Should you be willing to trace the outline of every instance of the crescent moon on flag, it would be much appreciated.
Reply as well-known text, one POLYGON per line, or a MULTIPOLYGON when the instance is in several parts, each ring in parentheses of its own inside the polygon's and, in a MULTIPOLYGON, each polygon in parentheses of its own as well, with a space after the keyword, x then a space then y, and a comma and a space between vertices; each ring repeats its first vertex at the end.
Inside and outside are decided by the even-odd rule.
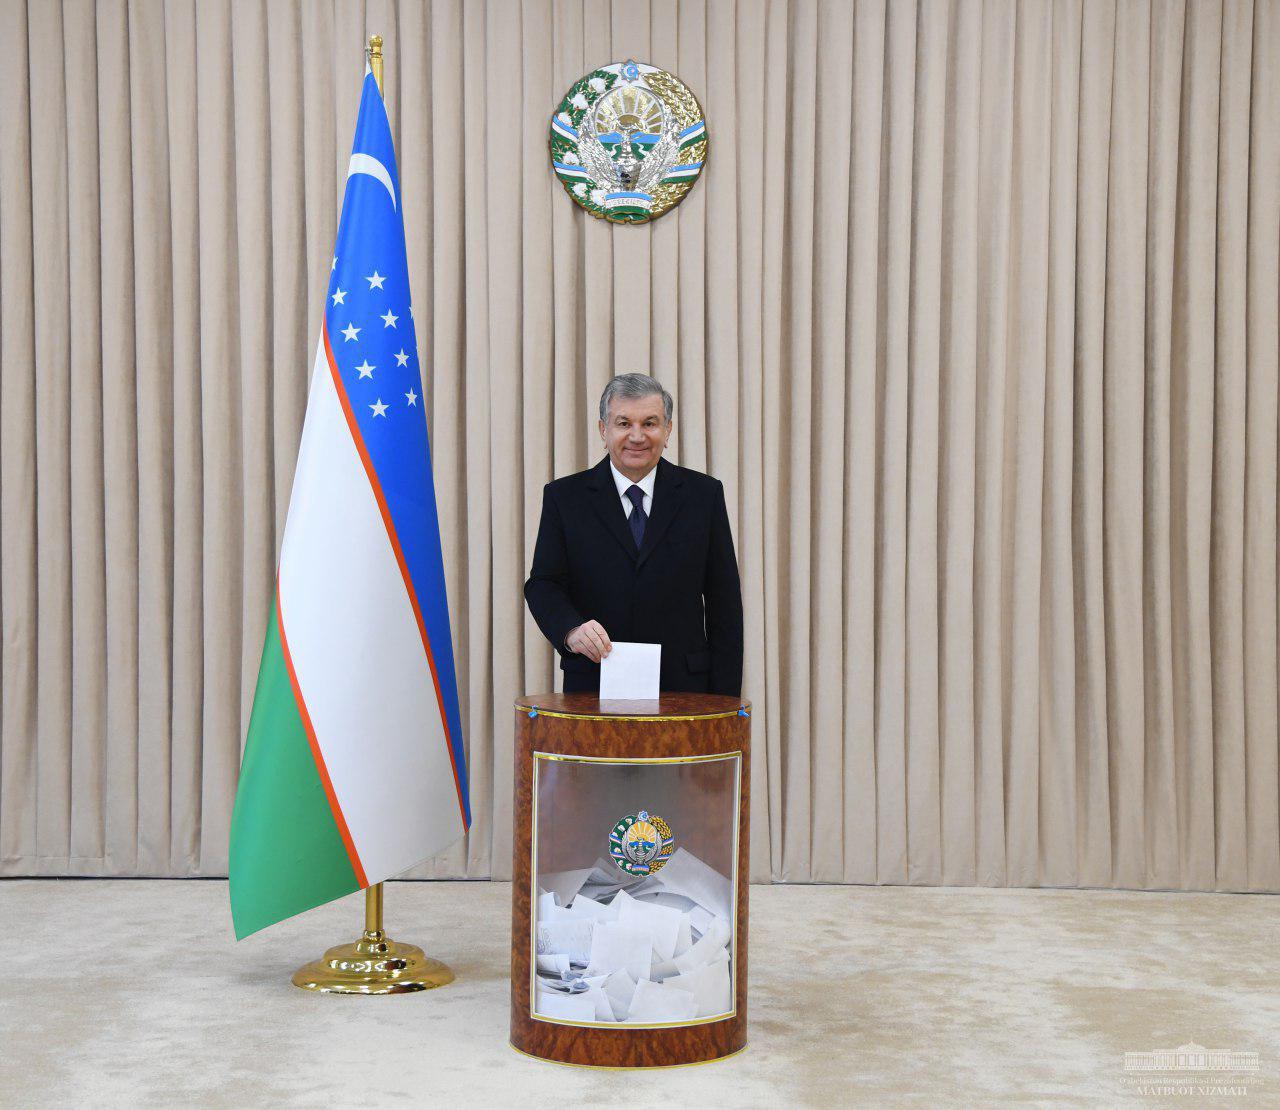
POLYGON ((391 178, 385 165, 370 155, 362 153, 353 153, 350 159, 348 173, 348 179, 357 174, 367 174, 382 183, 389 193, 394 209, 396 205, 396 198, 391 178))

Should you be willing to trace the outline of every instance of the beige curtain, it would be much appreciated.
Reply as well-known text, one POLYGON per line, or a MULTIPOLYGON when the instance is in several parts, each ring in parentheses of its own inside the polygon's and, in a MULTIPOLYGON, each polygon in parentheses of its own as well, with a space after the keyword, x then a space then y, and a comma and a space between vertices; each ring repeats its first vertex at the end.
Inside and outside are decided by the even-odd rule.
POLYGON ((592 405, 615 368, 653 371, 677 396, 675 459, 724 479, 743 573, 748 639, 745 692, 754 702, 753 873, 759 880, 1280 890, 1277 688, 1277 463, 1280 229, 1280 2, 1174 2, 527 0, 337 3, 0 0, 0 602, 0 874, 220 875, 240 753, 259 660, 369 31, 386 36, 388 104, 397 140, 476 818, 470 838, 416 874, 499 878, 510 874, 512 696, 553 686, 552 657, 521 603, 544 482, 596 460, 592 405), (592 66, 632 56, 674 71, 703 101, 710 135, 710 166, 683 206, 645 228, 614 228, 583 216, 547 168, 546 120, 565 87, 592 66))

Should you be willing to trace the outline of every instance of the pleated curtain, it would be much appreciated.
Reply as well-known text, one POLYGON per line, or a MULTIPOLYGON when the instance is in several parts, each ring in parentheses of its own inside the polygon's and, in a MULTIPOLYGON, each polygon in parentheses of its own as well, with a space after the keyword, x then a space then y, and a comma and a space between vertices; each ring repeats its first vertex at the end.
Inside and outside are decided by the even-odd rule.
POLYGON ((670 457, 724 481, 744 585, 747 697, 754 703, 752 877, 773 881, 1280 890, 1280 779, 1277 764, 1277 463, 1280 229, 1280 5, 1274 1, 772 0, 432 0, 428 3, 0 0, 0 756, 0 874, 219 876, 312 365, 369 33, 385 35, 386 96, 396 138, 475 814, 470 836, 415 876, 510 876, 513 697, 554 685, 553 657, 522 605, 544 483, 600 458, 592 410, 614 371, 653 372, 677 398, 670 457), (567 86, 594 66, 631 57, 674 72, 702 101, 710 163, 683 205, 647 226, 615 227, 589 218, 566 198, 547 164, 547 119, 567 86))

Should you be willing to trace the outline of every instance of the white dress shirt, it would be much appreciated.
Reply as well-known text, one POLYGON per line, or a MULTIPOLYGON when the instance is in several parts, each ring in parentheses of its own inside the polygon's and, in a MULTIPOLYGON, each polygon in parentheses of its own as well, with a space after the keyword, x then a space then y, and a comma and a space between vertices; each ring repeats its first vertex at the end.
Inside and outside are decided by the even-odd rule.
POLYGON ((653 491, 656 479, 657 465, 653 467, 645 477, 638 482, 633 482, 618 470, 610 459, 610 467, 626 517, 629 519, 633 509, 633 504, 626 492, 634 485, 638 485, 643 493, 642 506, 647 520, 652 516, 653 491))

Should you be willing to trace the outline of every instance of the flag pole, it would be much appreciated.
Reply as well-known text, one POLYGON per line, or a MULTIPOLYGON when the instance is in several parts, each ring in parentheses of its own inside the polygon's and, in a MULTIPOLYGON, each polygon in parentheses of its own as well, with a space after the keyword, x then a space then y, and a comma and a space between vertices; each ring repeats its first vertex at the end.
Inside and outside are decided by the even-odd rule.
MULTIPOLYGON (((291 979, 300 988, 325 993, 379 995, 415 992, 445 985, 454 980, 454 974, 445 963, 427 956, 418 946, 390 941, 383 930, 384 883, 380 882, 365 888, 365 930, 359 941, 329 948, 323 957, 300 968, 291 979)), ((383 91, 383 37, 375 33, 369 37, 366 56, 381 95, 383 91)))
MULTIPOLYGON (((366 917, 365 929, 366 935, 374 934, 383 937, 383 884, 380 882, 366 889, 366 917)), ((380 95, 384 93, 382 42, 382 36, 375 33, 368 39, 367 58, 380 95)))
POLYGON ((384 94, 383 65, 383 56, 382 52, 383 42, 382 36, 378 34, 370 35, 367 51, 369 63, 380 94, 384 94))

